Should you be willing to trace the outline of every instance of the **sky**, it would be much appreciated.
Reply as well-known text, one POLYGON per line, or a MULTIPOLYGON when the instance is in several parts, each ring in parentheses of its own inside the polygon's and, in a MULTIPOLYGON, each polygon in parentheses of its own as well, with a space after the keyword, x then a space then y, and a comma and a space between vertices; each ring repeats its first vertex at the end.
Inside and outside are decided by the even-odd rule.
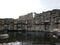
POLYGON ((41 13, 41 12, 50 10, 55 9, 60 9, 60 0, 0 0, 0 18, 15 18, 15 19, 19 17, 20 16, 24 15, 31 12, 41 13))

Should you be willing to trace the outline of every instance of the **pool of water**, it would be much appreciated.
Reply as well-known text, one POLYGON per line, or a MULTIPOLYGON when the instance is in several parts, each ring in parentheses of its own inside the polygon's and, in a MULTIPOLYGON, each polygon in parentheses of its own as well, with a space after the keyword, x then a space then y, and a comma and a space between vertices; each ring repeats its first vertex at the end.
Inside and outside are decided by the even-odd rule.
POLYGON ((0 45, 60 45, 60 43, 53 43, 47 44, 49 43, 42 44, 44 43, 37 44, 39 43, 35 44, 37 43, 27 42, 21 42, 15 41, 17 42, 13 42, 5 43, 1 43, 0 45))

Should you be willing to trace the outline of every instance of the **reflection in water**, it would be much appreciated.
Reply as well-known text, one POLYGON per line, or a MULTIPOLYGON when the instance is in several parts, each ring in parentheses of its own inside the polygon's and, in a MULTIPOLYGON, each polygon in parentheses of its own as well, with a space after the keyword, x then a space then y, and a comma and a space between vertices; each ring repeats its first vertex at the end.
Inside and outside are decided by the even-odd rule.
MULTIPOLYGON (((10 39, 16 39, 19 41, 13 42, 5 43, 0 44, 1 45, 60 45, 60 43, 55 43, 55 40, 53 44, 53 42, 54 41, 50 40, 54 38, 55 39, 58 37, 52 33, 44 32, 46 31, 42 31, 40 32, 27 32, 20 34, 22 33, 18 33, 14 32, 13 34, 13 32, 8 35, 10 36, 8 40, 10 41, 10 39), (43 44, 37 44, 35 43, 40 43, 40 42, 44 42, 45 44, 42 43, 43 44), (49 43, 46 44, 45 42, 50 42, 48 41, 52 41, 52 42, 48 44, 49 43), (17 42, 20 41, 21 41, 21 42, 17 42), (17 35, 14 35, 15 34, 17 35), (19 35, 20 35, 20 36, 19 37, 19 35), (24 41, 25 41, 26 42, 24 42, 24 41), (28 42, 29 41, 31 42, 28 42), (23 41, 23 42, 22 42, 22 41, 23 41)), ((4 43, 5 41, 6 41, 5 39, 4 43)), ((14 41, 15 40, 13 40, 13 41, 14 41)))
POLYGON ((31 42, 20 42, 16 41, 18 42, 12 42, 0 44, 1 45, 60 45, 60 43, 56 43, 50 44, 35 44, 31 42))
POLYGON ((28 42, 9 42, 11 43, 7 43, 7 45, 32 45, 32 43, 28 42))

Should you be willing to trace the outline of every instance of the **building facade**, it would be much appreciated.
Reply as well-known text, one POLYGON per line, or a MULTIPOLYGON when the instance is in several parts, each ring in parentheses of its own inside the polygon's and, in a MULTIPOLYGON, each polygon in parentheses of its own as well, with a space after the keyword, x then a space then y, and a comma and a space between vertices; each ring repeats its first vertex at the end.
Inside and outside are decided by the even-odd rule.
POLYGON ((44 30, 51 31, 58 30, 60 33, 60 10, 56 9, 53 10, 40 13, 34 13, 35 16, 33 18, 33 13, 29 13, 23 16, 19 16, 19 18, 17 19, 8 18, 4 19, 0 19, 0 30, 27 30, 31 31, 34 30, 39 31, 37 30, 41 31, 44 30))

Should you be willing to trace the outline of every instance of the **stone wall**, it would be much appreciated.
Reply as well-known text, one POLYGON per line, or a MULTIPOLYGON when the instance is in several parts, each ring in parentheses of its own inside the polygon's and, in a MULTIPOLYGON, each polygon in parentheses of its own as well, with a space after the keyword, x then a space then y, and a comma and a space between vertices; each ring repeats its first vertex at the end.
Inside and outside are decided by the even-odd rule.
POLYGON ((19 20, 29 20, 33 19, 33 13, 29 13, 23 16, 19 16, 19 20))
POLYGON ((39 31, 44 30, 53 31, 55 29, 59 29, 60 31, 60 10, 56 9, 53 10, 40 13, 35 13, 35 16, 33 18, 33 13, 29 13, 23 16, 19 16, 19 18, 17 19, 8 18, 4 19, 0 19, 0 30, 41 30, 39 31))

